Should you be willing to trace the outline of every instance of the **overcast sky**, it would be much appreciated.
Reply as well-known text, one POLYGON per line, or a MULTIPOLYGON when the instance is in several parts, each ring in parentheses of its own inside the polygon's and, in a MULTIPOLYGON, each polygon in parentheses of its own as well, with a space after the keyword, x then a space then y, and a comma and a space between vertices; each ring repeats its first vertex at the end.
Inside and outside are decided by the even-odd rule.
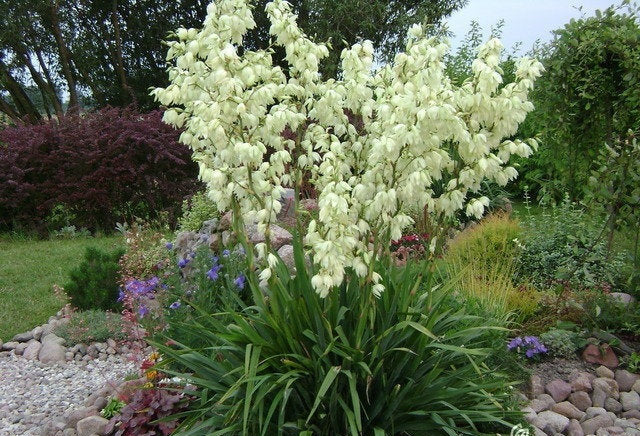
POLYGON ((615 0, 469 0, 468 6, 454 13, 448 20, 448 27, 455 35, 451 42, 455 49, 468 30, 470 22, 474 20, 478 21, 485 32, 485 37, 489 37, 489 28, 501 19, 505 20, 503 31, 502 42, 508 50, 517 42, 522 42, 520 53, 527 52, 538 38, 546 42, 552 38, 551 31, 561 27, 572 18, 579 18, 583 13, 591 17, 597 9, 604 9, 613 4, 620 4, 615 0), (576 10, 578 6, 582 6, 582 11, 576 10))

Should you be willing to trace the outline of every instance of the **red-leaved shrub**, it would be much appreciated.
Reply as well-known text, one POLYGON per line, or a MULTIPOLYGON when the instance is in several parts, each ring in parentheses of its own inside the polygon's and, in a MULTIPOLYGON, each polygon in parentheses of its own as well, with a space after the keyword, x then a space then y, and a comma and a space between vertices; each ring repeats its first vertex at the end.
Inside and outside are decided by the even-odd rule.
POLYGON ((189 149, 178 142, 179 132, 162 122, 160 110, 143 115, 130 108, 106 108, 95 112, 68 117, 35 125, 20 125, 0 131, 0 229, 7 229, 17 224, 26 228, 43 228, 46 219, 56 207, 69 212, 70 224, 91 229, 113 229, 116 222, 130 219, 135 216, 152 219, 162 212, 167 212, 170 220, 179 212, 183 198, 197 189, 197 167, 191 159, 189 149))

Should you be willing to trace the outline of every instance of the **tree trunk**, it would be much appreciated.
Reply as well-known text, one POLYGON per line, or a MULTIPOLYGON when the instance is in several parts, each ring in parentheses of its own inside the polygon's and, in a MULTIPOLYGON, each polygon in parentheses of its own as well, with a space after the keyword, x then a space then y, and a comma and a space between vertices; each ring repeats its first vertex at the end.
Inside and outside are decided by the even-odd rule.
POLYGON ((51 86, 35 68, 28 53, 21 48, 16 51, 29 70, 32 78, 38 87, 43 97, 43 102, 46 110, 49 115, 49 106, 48 102, 50 102, 59 117, 63 115, 61 105, 57 98, 55 91, 51 86))
POLYGON ((1 97, 0 98, 0 112, 3 112, 13 120, 17 122, 21 120, 20 114, 18 114, 11 105, 7 102, 1 97))
POLYGON ((131 102, 137 105, 137 101, 135 93, 132 88, 128 84, 124 67, 122 40, 120 30, 120 24, 118 19, 117 0, 114 0, 111 15, 111 21, 114 29, 116 62, 115 68, 119 78, 122 88, 131 96, 131 102))
POLYGON ((37 122, 43 118, 35 106, 31 101, 19 82, 16 81, 11 75, 5 64, 0 60, 0 82, 9 93, 15 105, 17 113, 21 116, 27 116, 30 122, 37 122))
POLYGON ((76 83, 73 68, 71 62, 71 54, 64 40, 60 26, 58 13, 59 9, 59 0, 49 0, 49 9, 51 26, 51 30, 55 39, 57 47, 63 74, 67 83, 69 94, 69 106, 68 110, 73 113, 79 111, 79 102, 76 83))
POLYGON ((38 46, 35 51, 39 64, 47 83, 49 88, 52 95, 52 100, 55 112, 58 118, 64 116, 64 111, 62 105, 55 88, 54 82, 51 76, 47 66, 43 58, 40 48, 38 46))

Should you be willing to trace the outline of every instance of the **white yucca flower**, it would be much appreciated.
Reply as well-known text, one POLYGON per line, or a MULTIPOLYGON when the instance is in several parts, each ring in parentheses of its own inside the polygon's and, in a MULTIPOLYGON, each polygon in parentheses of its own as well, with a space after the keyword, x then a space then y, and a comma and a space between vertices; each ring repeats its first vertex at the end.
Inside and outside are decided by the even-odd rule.
MULTIPOLYGON (((481 217, 489 200, 474 197, 482 181, 487 179, 503 185, 517 176, 516 170, 507 164, 512 155, 527 157, 538 146, 533 140, 526 142, 510 139, 533 106, 527 96, 544 67, 534 59, 522 59, 516 63, 516 82, 504 85, 498 65, 503 44, 494 38, 478 49, 478 58, 472 63, 473 77, 458 87, 447 78, 443 59, 449 46, 434 38, 427 38, 421 25, 411 27, 405 52, 397 54, 393 63, 373 72, 373 46, 368 40, 342 51, 342 79, 323 80, 318 68, 328 55, 327 46, 310 41, 297 25, 289 4, 282 0, 271 1, 266 7, 274 42, 283 47, 289 67, 287 74, 273 64, 270 50, 238 51, 244 34, 255 25, 247 0, 218 0, 208 7, 203 29, 178 29, 177 40, 169 43, 168 58, 173 64, 169 71, 170 86, 152 91, 158 101, 168 107, 164 120, 184 130, 179 139, 191 148, 211 198, 222 212, 235 206, 245 221, 256 220, 262 230, 275 219, 283 187, 292 187, 303 178, 314 186, 319 195, 319 218, 310 222, 304 241, 318 269, 311 283, 323 297, 342 281, 347 267, 372 283, 374 295, 384 291, 370 267, 379 249, 413 223, 406 211, 426 208, 431 213, 450 217, 463 208, 469 216, 481 217)), ((266 284, 275 264, 267 243, 255 249, 265 268, 258 278, 266 284)))

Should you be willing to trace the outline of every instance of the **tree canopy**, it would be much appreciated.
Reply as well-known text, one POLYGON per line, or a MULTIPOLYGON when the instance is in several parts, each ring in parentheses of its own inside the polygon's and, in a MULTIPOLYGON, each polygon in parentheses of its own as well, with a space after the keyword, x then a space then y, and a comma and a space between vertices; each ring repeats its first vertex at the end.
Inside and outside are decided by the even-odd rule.
MULTIPOLYGON (((68 111, 74 112, 84 107, 121 106, 135 104, 143 110, 154 106, 148 94, 149 87, 166 85, 166 49, 161 42, 168 38, 168 31, 180 27, 198 27, 204 20, 208 0, 6 0, 0 3, 0 111, 11 118, 36 121, 43 117, 62 116, 68 111)), ((442 19, 466 4, 468 0, 291 0, 292 7, 304 31, 319 41, 331 41, 335 54, 323 64, 323 74, 337 76, 340 50, 362 39, 369 39, 380 48, 379 57, 388 60, 404 43, 403 35, 410 24, 419 22, 438 25, 442 19)), ((266 48, 269 44, 269 24, 263 9, 268 0, 258 0, 253 3, 257 26, 248 36, 246 43, 248 48, 266 48)))

